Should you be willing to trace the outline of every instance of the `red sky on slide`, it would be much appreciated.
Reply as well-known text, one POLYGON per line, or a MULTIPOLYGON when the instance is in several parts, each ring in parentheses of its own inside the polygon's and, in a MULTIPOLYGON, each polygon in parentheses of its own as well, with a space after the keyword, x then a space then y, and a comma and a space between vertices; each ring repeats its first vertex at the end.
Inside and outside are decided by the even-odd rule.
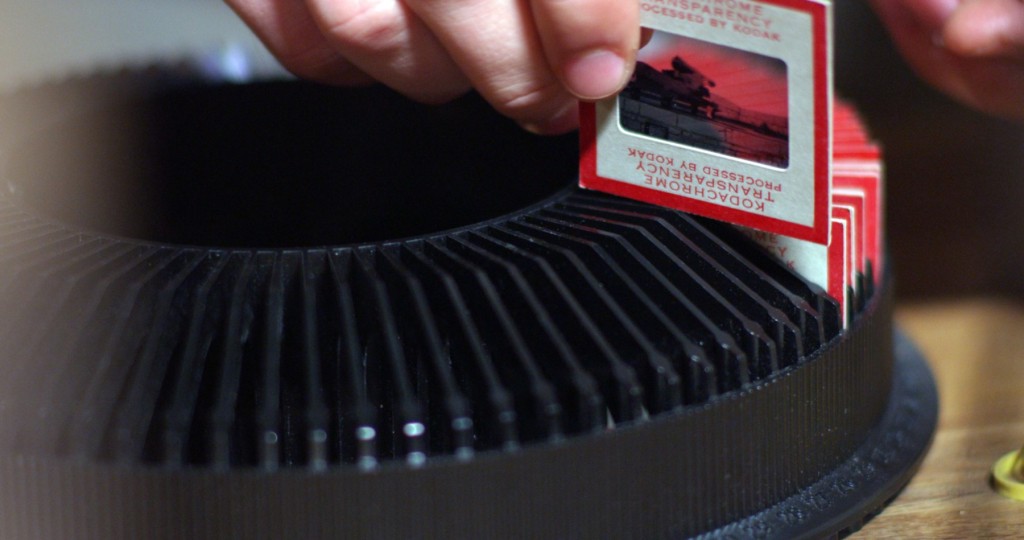
POLYGON ((689 64, 715 82, 716 86, 711 89, 712 94, 722 97, 745 109, 784 117, 788 117, 787 85, 785 64, 781 60, 724 46, 684 37, 661 34, 639 53, 639 59, 658 69, 669 69, 673 56, 679 55, 689 64))

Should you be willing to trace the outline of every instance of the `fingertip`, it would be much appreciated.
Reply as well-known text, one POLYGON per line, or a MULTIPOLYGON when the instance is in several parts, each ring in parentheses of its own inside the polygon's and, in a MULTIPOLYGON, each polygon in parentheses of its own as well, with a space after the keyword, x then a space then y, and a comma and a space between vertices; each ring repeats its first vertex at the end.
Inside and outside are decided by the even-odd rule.
POLYGON ((580 99, 590 101, 605 98, 617 92, 625 85, 642 38, 639 20, 639 3, 620 0, 531 0, 536 26, 549 66, 568 92, 580 99))
POLYGON ((625 85, 627 74, 627 61, 619 53, 604 49, 597 49, 580 54, 570 59, 564 68, 563 79, 568 90, 577 97, 584 100, 596 100, 604 98, 616 93, 625 85))
POLYGON ((978 0, 961 4, 947 21, 941 35, 944 47, 952 53, 967 58, 980 57, 1024 58, 1024 4, 1018 0, 978 0))

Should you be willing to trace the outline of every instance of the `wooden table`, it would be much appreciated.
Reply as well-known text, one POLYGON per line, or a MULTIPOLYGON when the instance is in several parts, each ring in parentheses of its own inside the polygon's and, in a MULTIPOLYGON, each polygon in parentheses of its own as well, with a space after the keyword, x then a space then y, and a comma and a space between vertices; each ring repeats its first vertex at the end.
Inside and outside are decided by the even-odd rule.
POLYGON ((1024 444, 1024 306, 1002 300, 970 299, 936 303, 901 305, 897 312, 897 322, 921 349, 931 365, 937 380, 940 397, 940 421, 934 442, 920 470, 905 490, 884 512, 866 525, 854 538, 1024 538, 1024 502, 1007 499, 994 492, 988 485, 989 469, 1000 456, 1024 444))

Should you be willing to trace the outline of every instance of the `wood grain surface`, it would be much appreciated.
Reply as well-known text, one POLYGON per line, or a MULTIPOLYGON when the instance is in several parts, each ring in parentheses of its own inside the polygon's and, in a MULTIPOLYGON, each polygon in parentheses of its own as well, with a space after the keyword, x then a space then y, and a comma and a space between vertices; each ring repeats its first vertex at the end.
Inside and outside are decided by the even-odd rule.
POLYGON ((885 511, 865 526, 853 538, 939 538, 960 539, 983 538, 1024 538, 1024 502, 1007 499, 994 492, 988 484, 990 467, 1001 455, 1024 445, 1024 306, 1005 300, 979 298, 938 303, 903 304, 897 311, 897 323, 921 349, 931 365, 937 380, 940 397, 940 421, 934 442, 920 470, 908 486, 885 511))

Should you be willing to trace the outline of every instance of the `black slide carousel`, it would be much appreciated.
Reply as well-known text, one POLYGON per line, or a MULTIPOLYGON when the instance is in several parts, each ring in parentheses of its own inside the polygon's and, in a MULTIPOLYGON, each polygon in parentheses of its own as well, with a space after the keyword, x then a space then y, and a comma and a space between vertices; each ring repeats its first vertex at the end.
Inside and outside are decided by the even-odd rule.
POLYGON ((473 95, 441 107, 419 106, 380 88, 341 90, 287 80, 230 84, 206 81, 184 64, 71 79, 10 92, 0 99, 0 534, 5 538, 781 538, 845 536, 880 510, 910 478, 930 442, 938 414, 934 383, 922 358, 892 327, 892 278, 884 275, 842 315, 833 300, 723 224, 654 206, 576 189, 576 137, 542 138, 524 133, 473 95))

